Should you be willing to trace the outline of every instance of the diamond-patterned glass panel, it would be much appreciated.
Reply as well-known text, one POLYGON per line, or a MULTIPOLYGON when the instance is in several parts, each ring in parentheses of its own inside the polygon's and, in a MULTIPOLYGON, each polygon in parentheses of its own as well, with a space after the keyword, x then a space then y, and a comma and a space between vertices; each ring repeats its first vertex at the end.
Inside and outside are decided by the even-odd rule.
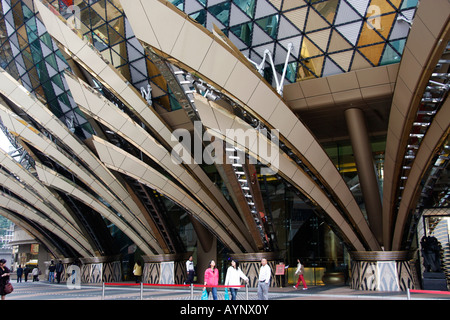
MULTIPOLYGON (((289 64, 289 75, 285 78, 291 82, 355 70, 360 67, 370 67, 400 62, 402 50, 399 44, 407 38, 410 27, 409 21, 413 19, 418 0, 412 0, 253 0, 213 0, 209 1, 191 0, 184 0, 185 12, 211 30, 213 24, 218 25, 222 30, 248 58, 257 63, 262 62, 264 49, 271 50, 273 61, 285 62, 289 40, 294 45, 290 55, 294 62, 289 64), (206 10, 208 15, 189 9, 194 7, 206 10), (291 69, 295 66, 297 69, 295 78, 291 69), (217 19, 218 23, 207 19, 217 19)), ((283 63, 275 66, 280 76, 284 67, 283 63)))

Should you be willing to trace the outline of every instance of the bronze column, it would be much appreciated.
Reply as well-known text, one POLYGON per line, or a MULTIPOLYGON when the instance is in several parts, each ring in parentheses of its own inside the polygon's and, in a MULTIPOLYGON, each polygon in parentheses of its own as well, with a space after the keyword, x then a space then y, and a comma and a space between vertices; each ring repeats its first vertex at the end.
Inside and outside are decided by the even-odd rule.
POLYGON ((357 108, 350 108, 345 111, 345 116, 350 137, 360 183, 369 223, 371 229, 379 244, 382 245, 383 238, 382 235, 382 210, 380 193, 377 180, 373 158, 368 135, 363 111, 357 108))

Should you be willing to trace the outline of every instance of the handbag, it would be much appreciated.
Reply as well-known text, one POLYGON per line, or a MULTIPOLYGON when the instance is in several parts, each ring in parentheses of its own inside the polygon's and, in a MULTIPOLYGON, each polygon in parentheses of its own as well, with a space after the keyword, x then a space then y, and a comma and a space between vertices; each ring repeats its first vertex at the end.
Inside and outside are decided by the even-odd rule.
POLYGON ((13 292, 14 289, 11 283, 9 282, 5 285, 4 289, 4 293, 7 294, 9 294, 13 292))
POLYGON ((228 288, 225 288, 224 300, 230 300, 229 293, 228 292, 228 288))
POLYGON ((207 293, 206 288, 204 288, 202 293, 201 300, 208 300, 208 291, 207 293))

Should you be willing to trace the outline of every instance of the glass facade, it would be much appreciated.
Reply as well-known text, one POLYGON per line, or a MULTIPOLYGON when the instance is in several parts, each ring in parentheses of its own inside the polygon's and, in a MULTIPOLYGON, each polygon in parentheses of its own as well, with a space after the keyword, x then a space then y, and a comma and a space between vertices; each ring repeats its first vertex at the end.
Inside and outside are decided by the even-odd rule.
MULTIPOLYGON (((295 82, 400 62, 417 4, 417 0, 314 0, 309 1, 245 0, 210 1, 202 0, 172 0, 173 5, 210 30, 215 23, 224 32, 245 56, 258 63, 263 59, 264 51, 269 48, 279 77, 283 71, 289 43, 294 44, 287 61, 286 82, 295 82)), ((35 13, 36 9, 32 0, 0 0, 0 36, 0 66, 16 79, 39 99, 84 142, 99 131, 106 132, 112 131, 104 125, 97 124, 102 130, 94 127, 77 106, 66 82, 64 72, 86 74, 89 70, 82 69, 58 48, 35 13)), ((81 0, 53 0, 48 2, 77 29, 85 39, 141 93, 151 88, 151 108, 171 112, 181 109, 181 101, 171 87, 160 63, 148 55, 135 36, 118 0, 85 1, 81 0)), ((349 267, 347 247, 328 219, 310 200, 279 176, 258 175, 258 179, 266 213, 264 219, 269 227, 270 242, 287 264, 294 265, 300 256, 307 267, 319 269, 327 273, 346 273, 349 267)), ((114 224, 98 215, 86 206, 61 193, 61 197, 80 211, 79 216, 87 228, 95 229, 97 250, 106 255, 121 253, 128 257, 123 264, 128 276, 134 262, 142 253, 139 249, 133 250, 133 242, 114 224)), ((196 234, 186 211, 178 205, 150 188, 142 188, 140 195, 156 203, 163 220, 160 226, 172 241, 168 246, 169 253, 196 251, 196 234)), ((359 185, 359 180, 352 149, 349 140, 322 144, 325 150, 364 212, 364 203, 359 185)), ((381 193, 386 136, 371 139, 374 162, 381 193)), ((203 167, 205 171, 235 210, 231 193, 214 167, 203 167)), ((98 81, 91 77, 93 87, 131 117, 133 113, 98 81)), ((111 134, 110 140, 159 169, 158 163, 148 159, 122 138, 111 134)), ((30 145, 29 148, 37 157, 79 185, 84 184, 30 145)), ((218 243, 218 256, 222 257, 220 263, 224 265, 228 254, 225 243, 218 243)), ((264 77, 274 83, 271 67, 264 68, 264 77)), ((261 170, 262 164, 257 164, 257 171, 261 170)))

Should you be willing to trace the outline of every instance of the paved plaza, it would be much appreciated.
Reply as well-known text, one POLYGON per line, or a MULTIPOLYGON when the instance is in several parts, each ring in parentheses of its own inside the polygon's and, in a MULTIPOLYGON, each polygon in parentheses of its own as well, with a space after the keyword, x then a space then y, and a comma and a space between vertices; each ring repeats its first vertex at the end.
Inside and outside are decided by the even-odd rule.
MULTIPOLYGON (((65 284, 48 283, 47 281, 15 283, 13 280, 14 292, 7 296, 7 300, 128 300, 141 300, 141 295, 143 300, 178 300, 182 301, 191 300, 201 300, 201 288, 195 287, 192 293, 189 287, 166 287, 144 286, 142 294, 140 286, 136 286, 130 283, 130 286, 124 286, 123 283, 119 286, 105 286, 104 294, 101 284, 82 284, 80 288, 71 288, 65 284)), ((307 290, 297 290, 289 286, 281 288, 271 288, 269 291, 269 300, 383 300, 407 300, 407 292, 382 292, 353 290, 346 286, 323 286, 311 287, 307 290)), ((410 294, 411 300, 450 300, 450 295, 446 294, 414 293, 410 294)), ((257 290, 251 287, 248 291, 248 300, 257 300, 257 290)), ((247 295, 244 288, 239 290, 238 295, 238 300, 242 301, 247 300, 247 295)), ((224 288, 218 289, 218 300, 224 300, 224 288)))

